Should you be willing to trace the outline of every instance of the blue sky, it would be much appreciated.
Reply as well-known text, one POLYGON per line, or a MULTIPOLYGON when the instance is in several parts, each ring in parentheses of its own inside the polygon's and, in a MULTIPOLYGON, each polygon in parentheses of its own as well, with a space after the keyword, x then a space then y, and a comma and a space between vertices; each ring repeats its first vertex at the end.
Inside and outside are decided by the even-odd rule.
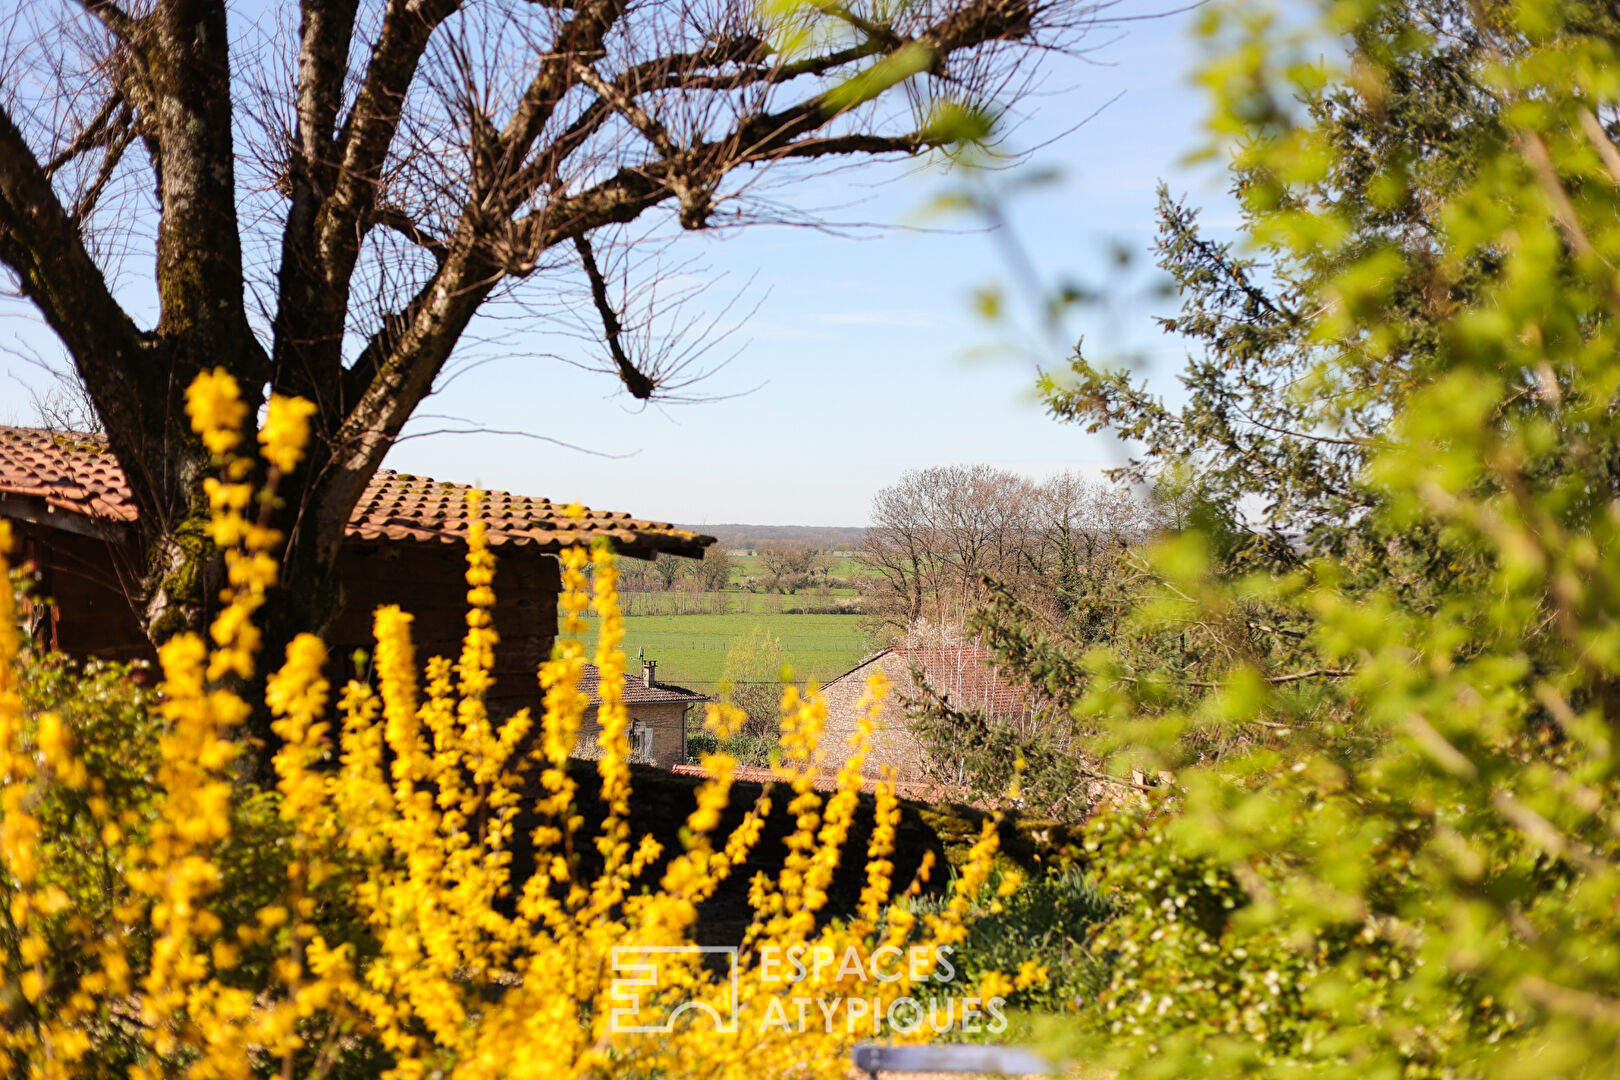
MULTIPOLYGON (((1119 460, 1117 446, 1046 418, 1031 394, 1037 363, 1058 364, 1063 353, 1024 334, 1021 348, 994 347, 1006 332, 973 314, 973 289, 1010 279, 1000 248, 974 218, 930 213, 932 202, 964 181, 936 169, 884 165, 823 177, 777 192, 802 208, 829 207, 835 220, 876 226, 825 232, 781 225, 681 235, 668 254, 672 262, 690 258, 723 278, 702 302, 714 304, 741 292, 727 324, 753 312, 715 352, 733 360, 690 392, 713 400, 641 408, 610 378, 543 355, 583 356, 581 344, 538 321, 503 319, 504 338, 427 402, 386 464, 405 471, 689 523, 862 525, 873 493, 912 467, 982 461, 1039 476, 1067 468, 1095 470, 1119 460), (501 431, 525 431, 584 449, 574 449, 501 431), (492 429, 474 434, 433 433, 468 426, 492 429)), ((1062 338, 1084 333, 1089 356, 1135 355, 1146 359, 1150 376, 1171 385, 1181 352, 1151 324, 1167 301, 1148 298, 1155 184, 1161 177, 1208 210, 1211 225, 1230 224, 1223 179, 1215 167, 1181 164, 1201 139, 1202 96, 1188 83, 1197 50, 1184 14, 1096 30, 1089 58, 1050 65, 1041 94, 1025 102, 1011 146, 1036 147, 1022 167, 997 175, 1001 183, 1055 169, 1056 180, 1024 192, 1007 203, 1013 233, 1048 283, 1065 277, 1111 288, 1109 302, 1077 313, 1062 338), (1134 253, 1134 263, 1122 271, 1113 259, 1116 247, 1134 253)), ((7 354, 0 420, 29 422, 21 383, 39 385, 42 376, 24 360, 7 354)), ((1114 13, 1144 15, 1170 5, 1125 0, 1114 13)), ((16 308, 6 308, 8 337, 19 337, 16 308)), ((47 354, 50 347, 25 327, 19 334, 47 354)))

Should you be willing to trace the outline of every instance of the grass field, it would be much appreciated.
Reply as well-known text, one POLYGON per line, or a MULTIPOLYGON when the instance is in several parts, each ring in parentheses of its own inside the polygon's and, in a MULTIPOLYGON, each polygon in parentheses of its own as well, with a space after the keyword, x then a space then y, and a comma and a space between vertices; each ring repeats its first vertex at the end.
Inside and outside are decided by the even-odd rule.
MULTIPOLYGON (((758 577, 765 573, 759 556, 735 556, 731 557, 732 565, 732 582, 739 582, 751 576, 758 577)), ((830 570, 833 577, 851 580, 865 573, 865 567, 851 556, 839 554, 831 557, 830 570)))
MULTIPOLYGON (((627 617, 625 650, 633 668, 637 650, 645 648, 647 658, 658 661, 658 681, 681 685, 704 693, 711 691, 723 672, 726 656, 735 641, 761 626, 781 640, 783 652, 796 677, 824 681, 853 667, 867 654, 858 615, 791 615, 764 613, 740 613, 719 615, 651 615, 627 617)), ((587 646, 594 648, 597 624, 590 619, 587 646)))
POLYGON ((858 594, 855 589, 832 589, 829 596, 823 596, 812 588, 794 594, 756 593, 728 590, 723 592, 645 591, 621 593, 622 611, 631 616, 669 616, 707 614, 721 615, 741 613, 779 615, 786 611, 822 608, 853 601, 858 594))

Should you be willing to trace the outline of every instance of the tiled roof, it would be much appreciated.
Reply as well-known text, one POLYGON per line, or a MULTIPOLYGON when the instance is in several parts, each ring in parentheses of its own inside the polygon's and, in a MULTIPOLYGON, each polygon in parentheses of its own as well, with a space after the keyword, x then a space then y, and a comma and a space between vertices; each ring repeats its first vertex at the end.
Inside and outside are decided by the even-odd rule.
POLYGON ((921 670, 924 680, 936 691, 946 696, 953 705, 966 708, 977 708, 988 715, 1001 716, 1023 713, 1030 709, 1034 700, 1028 690, 997 668, 991 651, 985 645, 972 645, 892 649, 871 658, 832 681, 848 678, 884 657, 894 656, 905 668, 915 667, 921 670))
MULTIPOLYGON (((646 685, 639 672, 625 671, 623 699, 629 705, 677 702, 691 703, 709 700, 705 696, 681 687, 655 682, 650 686, 646 685)), ((590 705, 599 705, 600 670, 595 664, 586 663, 578 687, 590 695, 590 705)))
POLYGON ((134 521, 137 511, 117 460, 100 437, 34 429, 0 426, 0 493, 41 498, 53 509, 73 511, 99 520, 134 521))
MULTIPOLYGON (((102 521, 133 522, 137 510, 119 464, 100 436, 0 426, 0 494, 40 498, 53 509, 74 512, 102 521)), ((605 536, 627 554, 649 555, 661 552, 698 557, 713 538, 667 524, 636 519, 625 513, 590 511, 578 522, 565 516, 565 506, 544 499, 486 490, 480 512, 491 545, 538 545, 547 551, 605 536)), ((351 515, 346 535, 361 541, 464 541, 470 522, 465 501, 470 487, 381 469, 371 480, 351 515)))
MULTIPOLYGON (((895 781, 895 793, 902 799, 929 802, 953 801, 951 791, 943 785, 929 781, 895 781)), ((786 771, 780 773, 769 767, 738 765, 733 769, 733 781, 751 783, 787 782, 791 777, 786 771)), ((826 793, 836 789, 837 777, 831 774, 816 774, 810 782, 815 791, 826 793)), ((709 772, 699 764, 678 764, 671 767, 671 771, 679 775, 708 778, 709 772)), ((862 784, 863 793, 870 794, 876 791, 881 782, 877 779, 865 779, 862 784)))

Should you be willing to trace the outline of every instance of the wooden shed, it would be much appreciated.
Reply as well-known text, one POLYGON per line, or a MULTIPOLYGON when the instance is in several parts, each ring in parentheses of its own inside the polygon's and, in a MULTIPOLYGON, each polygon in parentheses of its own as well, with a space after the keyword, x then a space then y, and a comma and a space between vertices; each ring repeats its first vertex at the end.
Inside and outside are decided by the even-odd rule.
MULTIPOLYGON (((137 511, 117 460, 99 436, 0 426, 0 515, 9 519, 20 548, 12 558, 31 567, 37 596, 54 602, 33 605, 28 613, 35 638, 70 655, 124 660, 154 657, 128 597, 136 566, 133 525, 137 511)), ((469 486, 379 470, 352 513, 340 564, 345 600, 327 641, 333 657, 344 661, 356 648, 370 648, 372 611, 383 603, 396 603, 413 614, 418 656, 457 655, 465 621, 465 564, 469 486)), ((581 521, 566 517, 563 506, 547 499, 485 491, 480 512, 497 559, 495 621, 501 640, 496 652, 492 707, 533 704, 538 694, 535 672, 555 641, 560 575, 555 553, 567 545, 607 537, 623 555, 649 560, 664 552, 698 559, 714 538, 620 513, 589 510, 581 521)))

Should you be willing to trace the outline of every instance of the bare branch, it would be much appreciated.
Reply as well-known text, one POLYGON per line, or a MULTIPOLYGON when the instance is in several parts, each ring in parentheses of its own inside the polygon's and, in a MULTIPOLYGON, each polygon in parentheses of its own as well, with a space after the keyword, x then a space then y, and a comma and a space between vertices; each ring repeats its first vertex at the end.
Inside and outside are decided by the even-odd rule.
POLYGON ((330 280, 346 282, 359 246, 359 223, 368 216, 376 197, 376 184, 402 118, 404 101, 433 32, 460 6, 459 0, 391 0, 385 15, 382 32, 374 48, 363 85, 338 138, 337 154, 340 164, 334 189, 325 210, 319 247, 331 262, 326 271, 330 280))
POLYGON ((587 63, 575 62, 573 68, 578 79, 598 94, 606 103, 623 116, 667 159, 673 161, 679 153, 663 124, 652 118, 627 95, 601 78, 587 63))
POLYGON ((631 362, 622 344, 622 324, 608 296, 606 280, 597 264, 589 241, 585 235, 574 237, 574 243, 589 281, 592 297, 604 329, 605 339, 622 381, 631 394, 639 400, 648 400, 652 395, 656 387, 651 379, 631 362))
POLYGON ((85 10, 98 19, 107 30, 126 46, 133 44, 139 29, 139 20, 131 16, 112 0, 80 0, 85 10))
POLYGON ((94 180, 76 201, 71 214, 75 227, 81 227, 86 218, 93 212, 119 164, 136 134, 130 115, 126 109, 115 124, 113 140, 107 148, 94 180))
POLYGON ((59 152, 43 165, 43 172, 48 177, 54 177, 69 161, 91 149, 108 143, 111 124, 123 104, 121 96, 116 93, 109 97, 88 124, 59 152))
POLYGON ((105 279, 86 251, 75 224, 52 190, 50 181, 8 113, 0 109, 0 259, 16 272, 22 289, 78 359, 102 355, 109 364, 133 358, 140 344, 140 333, 107 288, 105 279))
POLYGON ((373 215, 378 224, 398 232, 413 244, 430 252, 441 265, 448 254, 447 245, 427 232, 414 220, 400 208, 389 205, 381 205, 373 215))

